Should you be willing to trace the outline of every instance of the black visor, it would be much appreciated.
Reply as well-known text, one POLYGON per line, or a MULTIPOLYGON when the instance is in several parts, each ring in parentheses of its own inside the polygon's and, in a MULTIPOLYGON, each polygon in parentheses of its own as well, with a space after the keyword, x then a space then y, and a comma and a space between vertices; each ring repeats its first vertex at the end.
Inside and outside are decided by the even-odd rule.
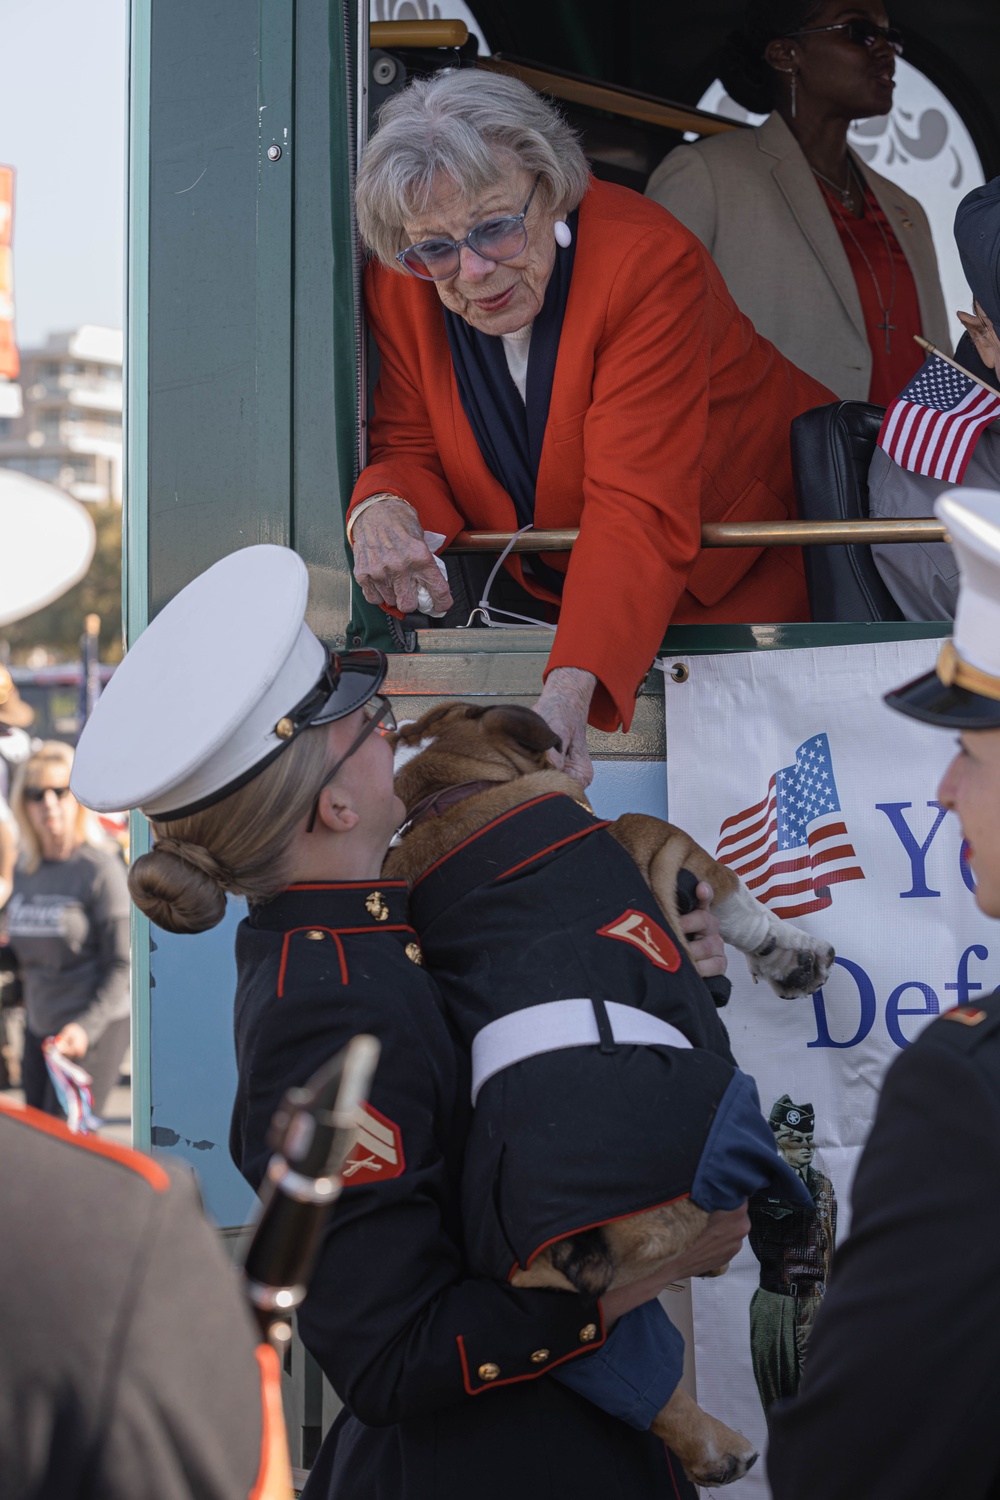
POLYGON ((1000 728, 1000 702, 957 685, 945 685, 934 670, 883 696, 884 701, 892 708, 922 722, 958 730, 984 730, 1000 728))
POLYGON ((294 731, 286 737, 293 738, 305 728, 328 724, 347 716, 363 705, 379 690, 386 676, 388 663, 385 653, 373 648, 364 648, 338 653, 329 653, 325 669, 314 689, 286 715, 294 731))

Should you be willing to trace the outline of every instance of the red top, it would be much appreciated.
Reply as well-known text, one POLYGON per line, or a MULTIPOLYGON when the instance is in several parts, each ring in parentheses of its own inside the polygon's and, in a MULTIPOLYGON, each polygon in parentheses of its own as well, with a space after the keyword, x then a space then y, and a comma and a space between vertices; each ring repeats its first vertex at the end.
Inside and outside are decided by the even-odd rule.
MULTIPOLYGON (((671 620, 683 623, 809 619, 800 551, 793 548, 700 548, 701 522, 783 520, 796 513, 788 433, 793 416, 836 399, 832 393, 784 358, 738 310, 705 246, 657 203, 618 185, 594 181, 580 205, 577 249, 538 472, 535 517, 537 528, 580 528, 571 554, 545 554, 548 565, 568 574, 548 669, 569 665, 592 671, 599 680, 589 722, 608 732, 632 720, 636 692, 671 620)), ((512 501, 486 465, 461 405, 439 298, 433 284, 372 265, 366 275, 366 309, 382 358, 371 429, 371 461, 357 483, 351 505, 385 490, 414 504, 424 528, 443 533, 449 544, 461 529, 513 530, 518 524, 512 501)), ((554 598, 524 574, 515 555, 508 569, 535 597, 554 598)))
POLYGON ((846 252, 857 287, 873 361, 868 401, 885 406, 901 391, 921 366, 925 357, 912 335, 923 333, 916 284, 897 237, 869 187, 865 187, 863 217, 857 219, 823 183, 819 183, 846 252), (890 349, 887 353, 884 310, 889 303, 890 349), (893 295, 893 266, 895 270, 895 290, 893 295))

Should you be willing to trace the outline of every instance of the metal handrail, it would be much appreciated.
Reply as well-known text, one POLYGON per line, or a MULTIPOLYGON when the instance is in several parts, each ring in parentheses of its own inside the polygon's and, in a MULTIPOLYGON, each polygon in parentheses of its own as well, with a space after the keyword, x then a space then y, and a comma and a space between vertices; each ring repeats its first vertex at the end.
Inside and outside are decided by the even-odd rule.
POLYGON ((623 87, 612 87, 572 73, 497 54, 477 59, 475 66, 483 70, 503 73, 518 78, 535 90, 566 102, 582 105, 675 131, 690 131, 703 137, 745 127, 742 122, 725 118, 703 110, 623 87))
MULTIPOLYGON (((518 78, 537 91, 569 103, 582 105, 675 131, 691 131, 702 137, 744 127, 743 123, 635 90, 607 85, 577 74, 495 54, 478 58, 474 64, 477 68, 518 78)), ((369 30, 370 46, 381 48, 461 48, 467 43, 469 34, 465 23, 455 20, 414 20, 371 23, 369 30)))
MULTIPOLYGON (((707 523, 702 526, 702 546, 706 548, 756 548, 780 546, 796 546, 940 542, 949 540, 945 527, 933 517, 908 520, 806 521, 723 523, 707 523)), ((532 530, 515 537, 511 551, 523 553, 561 552, 570 550, 579 536, 579 529, 532 530)), ((508 531, 462 531, 446 551, 467 553, 500 553, 516 535, 508 531)))
POLYGON ((370 46, 381 48, 411 48, 428 49, 440 47, 451 48, 461 48, 468 42, 469 32, 465 23, 455 19, 432 20, 421 20, 413 19, 371 23, 369 29, 370 46))

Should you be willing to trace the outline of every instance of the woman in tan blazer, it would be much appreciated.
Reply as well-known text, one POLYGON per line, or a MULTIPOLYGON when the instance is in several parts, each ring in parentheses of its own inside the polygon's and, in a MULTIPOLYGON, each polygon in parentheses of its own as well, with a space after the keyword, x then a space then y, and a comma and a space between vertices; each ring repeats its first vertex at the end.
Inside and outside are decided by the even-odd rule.
POLYGON ((900 35, 889 26, 880 0, 862 0, 847 22, 841 0, 759 0, 747 7, 741 28, 729 40, 720 77, 731 97, 753 112, 773 111, 759 128, 734 130, 673 150, 654 172, 646 191, 696 234, 712 254, 742 312, 791 360, 844 398, 888 402, 918 369, 924 357, 911 336, 919 332, 950 353, 947 320, 929 225, 920 203, 850 153, 846 139, 851 120, 885 114, 891 108, 895 59, 901 49, 900 35))

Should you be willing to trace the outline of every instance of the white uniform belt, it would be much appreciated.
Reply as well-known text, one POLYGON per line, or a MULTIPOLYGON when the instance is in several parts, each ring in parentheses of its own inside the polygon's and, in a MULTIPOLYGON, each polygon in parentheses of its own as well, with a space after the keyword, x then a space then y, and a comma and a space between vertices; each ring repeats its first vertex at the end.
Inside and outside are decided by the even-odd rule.
MULTIPOLYGON (((487 1025, 475 1036, 472 1047, 472 1104, 488 1079, 509 1066, 534 1056, 570 1047, 597 1045, 602 1042, 593 1003, 589 998, 574 998, 538 1004, 507 1015, 487 1025)), ((605 1006, 615 1042, 621 1044, 662 1045, 690 1049, 692 1044, 677 1028, 657 1017, 627 1005, 609 1001, 605 1006)))

